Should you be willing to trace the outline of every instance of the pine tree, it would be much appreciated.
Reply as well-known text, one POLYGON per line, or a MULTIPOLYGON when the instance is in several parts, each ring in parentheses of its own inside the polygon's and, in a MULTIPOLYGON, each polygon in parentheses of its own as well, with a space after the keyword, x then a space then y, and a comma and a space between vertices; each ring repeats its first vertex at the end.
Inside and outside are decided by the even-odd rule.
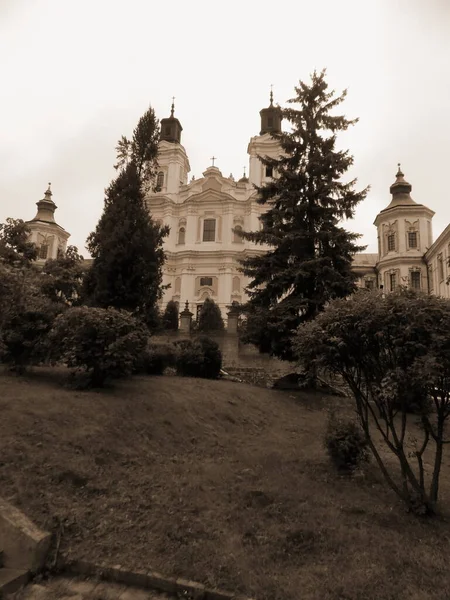
POLYGON ((175 301, 171 300, 167 304, 162 320, 163 328, 166 330, 178 330, 179 322, 179 312, 178 307, 175 301))
POLYGON ((158 320, 157 302, 162 293, 162 269, 164 261, 163 240, 168 233, 168 227, 161 227, 153 221, 147 209, 144 197, 146 186, 153 181, 156 173, 159 132, 159 124, 155 117, 154 111, 150 108, 142 117, 134 131, 128 156, 124 157, 120 150, 124 137, 118 145, 119 153, 117 166, 119 174, 106 191, 104 210, 95 230, 88 237, 87 246, 94 259, 93 263, 85 279, 84 291, 89 304, 103 308, 110 307, 127 310, 143 319, 150 328, 154 328, 158 320))
POLYGON ((220 309, 214 300, 207 298, 203 304, 199 315, 198 330, 203 332, 216 331, 220 331, 224 330, 224 323, 220 309))
POLYGON ((287 102, 300 104, 299 109, 289 108, 282 110, 283 119, 292 125, 291 131, 273 135, 280 142, 281 152, 279 158, 260 157, 265 166, 272 167, 275 177, 271 182, 257 189, 259 203, 269 209, 261 216, 262 228, 257 232, 243 232, 244 239, 269 246, 268 252, 261 256, 247 258, 243 262, 243 272, 252 279, 248 289, 250 299, 245 307, 247 319, 242 341, 256 344, 262 352, 267 352, 287 360, 292 360, 291 337, 301 323, 313 319, 331 299, 347 296, 355 290, 355 277, 351 270, 353 254, 365 248, 355 245, 359 235, 346 231, 340 224, 341 220, 353 218, 355 206, 367 196, 368 188, 358 192, 354 190, 356 179, 346 183, 340 180, 354 161, 347 151, 336 151, 336 135, 358 121, 329 113, 345 99, 346 91, 336 97, 334 91, 329 91, 324 72, 313 73, 310 85, 301 81, 295 90, 297 96, 287 102))

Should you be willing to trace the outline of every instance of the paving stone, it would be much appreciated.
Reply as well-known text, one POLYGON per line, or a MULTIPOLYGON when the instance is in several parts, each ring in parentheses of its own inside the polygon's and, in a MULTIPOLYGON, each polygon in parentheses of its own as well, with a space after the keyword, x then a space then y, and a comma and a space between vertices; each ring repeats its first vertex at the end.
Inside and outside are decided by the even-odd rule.
MULTIPOLYGON (((129 587, 120 595, 118 600, 152 600, 152 595, 155 599, 155 596, 148 590, 144 590, 136 588, 129 587)), ((158 599, 159 600, 160 596, 158 599)))
POLYGON ((97 584, 95 588, 91 592, 89 596, 89 600, 119 600, 119 596, 128 588, 126 586, 115 583, 103 582, 97 584))
POLYGON ((24 600, 52 600, 52 592, 47 586, 38 584, 31 584, 26 587, 20 595, 19 597, 24 600))
POLYGON ((80 594, 84 596, 87 596, 91 594, 98 584, 98 581, 87 580, 79 579, 73 579, 68 582, 67 587, 68 590, 76 594, 80 594))

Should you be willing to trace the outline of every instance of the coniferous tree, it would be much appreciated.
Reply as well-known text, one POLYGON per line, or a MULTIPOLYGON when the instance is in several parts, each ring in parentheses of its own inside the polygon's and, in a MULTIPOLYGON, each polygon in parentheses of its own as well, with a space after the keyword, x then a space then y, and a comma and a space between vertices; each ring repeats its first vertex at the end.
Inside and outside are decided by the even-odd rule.
POLYGON ((179 312, 178 307, 175 301, 170 300, 167 305, 164 313, 162 319, 163 328, 166 330, 178 330, 179 322, 179 312))
POLYGON ((203 304, 199 315, 198 330, 203 332, 214 331, 224 331, 224 323, 219 306, 211 299, 207 298, 203 304))
POLYGON ((356 180, 345 182, 340 180, 354 161, 348 152, 336 150, 336 135, 358 121, 330 114, 346 97, 345 91, 339 96, 329 89, 324 72, 313 73, 311 83, 299 82, 295 98, 287 101, 300 107, 282 109, 282 117, 292 125, 291 131, 272 135, 279 140, 281 150, 279 158, 260 157, 265 166, 272 167, 275 177, 270 183, 258 188, 258 202, 269 209, 261 216, 262 228, 259 232, 243 232, 244 239, 269 246, 268 252, 261 256, 247 258, 243 262, 243 272, 252 279, 248 289, 250 299, 245 308, 247 318, 242 341, 256 344, 262 352, 267 352, 288 360, 292 360, 291 337, 301 323, 313 319, 331 299, 347 296, 355 290, 355 277, 351 270, 353 254, 365 248, 355 245, 359 235, 346 231, 340 224, 341 220, 353 217, 355 208, 366 196, 368 188, 359 192, 354 189, 356 180))
POLYGON ((95 231, 90 234, 87 241, 87 246, 94 259, 92 266, 85 279, 84 289, 88 303, 102 308, 111 307, 127 310, 140 317, 151 328, 155 328, 158 321, 157 302, 162 293, 162 267, 164 262, 163 241, 168 232, 168 227, 161 227, 151 218, 145 203, 145 189, 152 184, 156 173, 159 132, 159 124, 152 109, 150 107, 140 120, 134 131, 131 143, 123 137, 118 145, 118 164, 119 174, 106 191, 104 210, 95 231))

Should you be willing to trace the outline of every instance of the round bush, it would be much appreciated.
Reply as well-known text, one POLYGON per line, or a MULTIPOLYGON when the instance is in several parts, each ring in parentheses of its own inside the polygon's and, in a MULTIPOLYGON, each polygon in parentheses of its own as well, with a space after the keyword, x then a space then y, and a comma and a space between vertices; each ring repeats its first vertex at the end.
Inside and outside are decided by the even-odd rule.
POLYGON ((336 418, 333 414, 328 422, 324 443, 328 454, 335 467, 340 471, 352 472, 358 467, 369 460, 370 456, 368 447, 368 443, 363 432, 358 423, 354 421, 336 418))
POLYGON ((138 359, 135 369, 135 373, 140 373, 150 375, 163 375, 166 368, 175 365, 175 350, 174 345, 162 343, 149 343, 146 348, 138 359))
POLYGON ((53 356, 55 360, 63 361, 70 367, 84 370, 88 375, 90 385, 97 387, 102 387, 107 379, 114 378, 131 374, 137 359, 144 352, 148 336, 148 330, 129 313, 125 311, 119 311, 112 308, 104 309, 83 306, 69 309, 57 317, 49 337, 53 345, 53 356))
POLYGON ((200 336, 193 340, 179 340, 176 344, 177 349, 176 360, 176 370, 178 375, 185 376, 215 379, 219 376, 222 363, 222 356, 218 344, 206 336, 200 336))

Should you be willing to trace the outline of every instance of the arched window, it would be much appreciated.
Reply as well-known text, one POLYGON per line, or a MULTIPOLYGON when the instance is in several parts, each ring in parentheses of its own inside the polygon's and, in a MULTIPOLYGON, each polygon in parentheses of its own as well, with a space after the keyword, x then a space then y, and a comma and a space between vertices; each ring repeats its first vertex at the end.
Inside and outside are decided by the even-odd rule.
POLYGON ((182 227, 179 229, 178 238, 178 244, 185 244, 185 229, 186 228, 182 227))
POLYGON ((163 187, 164 183, 164 173, 161 171, 160 171, 157 176, 156 189, 156 191, 161 191, 163 187))
POLYGON ((243 242, 243 239, 241 235, 240 235, 243 230, 241 226, 239 225, 237 225, 234 229, 234 233, 233 242, 235 243, 239 243, 243 242))
POLYGON ((48 244, 43 243, 40 247, 39 252, 39 258, 42 259, 47 259, 48 253, 48 244))

